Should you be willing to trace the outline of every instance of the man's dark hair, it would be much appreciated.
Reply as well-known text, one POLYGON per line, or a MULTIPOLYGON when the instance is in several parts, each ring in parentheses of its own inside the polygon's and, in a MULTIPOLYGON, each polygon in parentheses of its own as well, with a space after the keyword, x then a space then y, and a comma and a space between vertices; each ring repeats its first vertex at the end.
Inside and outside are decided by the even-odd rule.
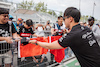
POLYGON ((95 20, 94 17, 90 17, 88 20, 89 25, 92 26, 93 26, 95 20))
POLYGON ((87 20, 90 21, 92 20, 95 21, 94 17, 91 17, 87 20))
POLYGON ((63 18, 62 16, 58 16, 58 19, 63 18))
POLYGON ((0 14, 9 14, 9 9, 5 8, 0 8, 0 14))
POLYGON ((26 20, 26 24, 29 26, 33 25, 33 21, 31 19, 27 19, 29 20, 26 20))
POLYGON ((75 22, 79 22, 81 15, 80 11, 76 8, 74 7, 70 7, 66 9, 64 13, 64 17, 67 17, 65 16, 69 17, 73 17, 75 22))

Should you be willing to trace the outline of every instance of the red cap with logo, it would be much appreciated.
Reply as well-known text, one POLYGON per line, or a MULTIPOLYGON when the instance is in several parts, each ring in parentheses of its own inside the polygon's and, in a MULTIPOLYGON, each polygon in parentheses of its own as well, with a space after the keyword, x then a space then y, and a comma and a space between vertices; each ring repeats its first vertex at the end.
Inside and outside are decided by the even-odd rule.
POLYGON ((20 18, 18 18, 18 21, 22 21, 22 19, 20 18))

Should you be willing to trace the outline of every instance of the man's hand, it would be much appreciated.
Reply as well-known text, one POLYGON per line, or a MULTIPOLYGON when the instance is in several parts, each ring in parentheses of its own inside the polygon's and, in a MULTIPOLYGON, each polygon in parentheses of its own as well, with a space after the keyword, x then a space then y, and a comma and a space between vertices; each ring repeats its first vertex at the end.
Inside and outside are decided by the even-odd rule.
POLYGON ((56 35, 56 32, 59 30, 55 30, 54 28, 51 28, 51 33, 52 35, 56 35))
POLYGON ((63 31, 63 33, 64 35, 67 31, 65 28, 63 31))
POLYGON ((70 33, 71 29, 65 31, 68 33, 70 33))
POLYGON ((19 40, 23 38, 21 37, 17 37, 19 38, 15 38, 15 40, 16 42, 21 41, 19 40))
POLYGON ((29 42, 29 41, 25 36, 22 40, 21 38, 21 43, 23 46, 28 44, 29 42))
POLYGON ((36 44, 36 41, 38 40, 30 40, 29 43, 36 44))
POLYGON ((90 27, 90 30, 92 30, 92 27, 90 27))
POLYGON ((13 43, 12 38, 13 37, 5 37, 5 41, 8 43, 13 43))
POLYGON ((44 37, 42 36, 36 35, 38 36, 36 37, 44 37))
POLYGON ((21 39, 23 38, 21 37, 16 33, 13 33, 13 37, 16 42, 17 42, 21 39))
POLYGON ((59 31, 57 30, 53 32, 52 31, 52 35, 57 35, 55 34, 59 31))

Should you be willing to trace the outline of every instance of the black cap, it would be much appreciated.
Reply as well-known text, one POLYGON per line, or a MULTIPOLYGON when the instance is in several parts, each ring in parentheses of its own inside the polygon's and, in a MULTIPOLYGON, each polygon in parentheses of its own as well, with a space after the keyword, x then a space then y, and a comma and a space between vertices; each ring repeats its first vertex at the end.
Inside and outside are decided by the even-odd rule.
POLYGON ((0 8, 0 14, 9 14, 9 9, 5 8, 0 8))
POLYGON ((26 20, 26 24, 29 26, 33 25, 33 21, 31 19, 27 19, 29 20, 26 20))
POLYGON ((95 21, 94 17, 91 17, 87 20, 90 21, 92 20, 95 21))

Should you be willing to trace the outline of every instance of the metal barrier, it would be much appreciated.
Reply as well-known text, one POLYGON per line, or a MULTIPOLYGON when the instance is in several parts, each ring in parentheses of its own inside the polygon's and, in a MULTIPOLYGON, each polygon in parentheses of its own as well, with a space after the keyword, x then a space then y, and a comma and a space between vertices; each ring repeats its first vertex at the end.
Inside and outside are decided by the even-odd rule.
POLYGON ((9 44, 5 41, 0 41, 0 66, 3 67, 7 67, 5 66, 11 63, 12 66, 14 64, 12 63, 14 55, 13 56, 14 50, 16 47, 16 43, 13 39, 13 43, 11 44, 9 44))
MULTIPOLYGON (((0 63, 2 59, 2 62, 1 67, 5 67, 5 59, 11 56, 6 55, 2 55, 3 50, 4 51, 6 51, 10 50, 11 55, 12 53, 12 58, 11 67, 36 67, 37 66, 42 67, 46 67, 50 66, 53 67, 51 66, 56 67, 54 66, 59 64, 53 60, 55 59, 53 59, 51 61, 51 54, 48 52, 46 56, 45 55, 44 60, 41 56, 35 56, 35 57, 38 61, 38 63, 35 62, 32 57, 20 58, 18 58, 18 50, 17 52, 18 46, 17 45, 18 43, 14 41, 12 42, 15 42, 9 45, 6 41, 0 41, 0 53, 1 51, 0 58, 0 63), (5 46, 3 45, 6 45, 5 49, 1 47, 5 46), (43 61, 44 62, 39 62, 41 61, 41 57, 43 61), (8 47, 12 47, 10 49, 6 48, 8 47), (8 45, 8 46, 7 47, 7 45, 8 45)), ((70 49, 66 50, 67 52, 67 54, 65 55, 68 55, 66 59, 65 57, 66 60, 68 57, 71 57, 72 53, 71 52, 73 51, 68 52, 70 49), (71 55, 69 55, 69 54, 70 54, 71 55)), ((61 65, 64 63, 62 62, 60 65, 61 65)))

